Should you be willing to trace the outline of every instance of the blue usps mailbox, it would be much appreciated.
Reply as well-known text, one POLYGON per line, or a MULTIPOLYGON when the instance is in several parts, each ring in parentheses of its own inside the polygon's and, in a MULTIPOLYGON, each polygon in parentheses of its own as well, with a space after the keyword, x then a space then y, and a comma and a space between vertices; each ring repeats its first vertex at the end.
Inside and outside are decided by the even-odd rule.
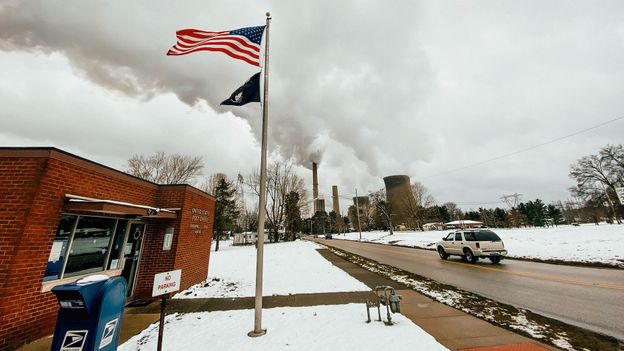
POLYGON ((127 283, 124 278, 120 277, 109 278, 105 276, 94 276, 71 283, 55 287, 51 290, 57 297, 60 306, 51 351, 67 351, 116 350, 120 333, 121 321, 126 298, 127 283))

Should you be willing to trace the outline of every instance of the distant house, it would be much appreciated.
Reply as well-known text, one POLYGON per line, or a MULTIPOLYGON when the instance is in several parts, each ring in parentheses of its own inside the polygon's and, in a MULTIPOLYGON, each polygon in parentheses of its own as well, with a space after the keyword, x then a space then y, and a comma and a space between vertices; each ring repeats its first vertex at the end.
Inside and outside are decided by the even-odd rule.
POLYGON ((478 228, 483 227, 483 222, 476 221, 470 220, 458 220, 446 223, 445 222, 445 227, 449 229, 462 228, 460 229, 471 228, 478 228))
POLYGON ((444 223, 440 222, 434 222, 430 223, 427 223, 423 225, 423 229, 424 231, 439 230, 443 230, 445 227, 444 223))
POLYGON ((406 231, 407 229, 407 227, 405 225, 401 224, 395 226, 395 231, 406 231))

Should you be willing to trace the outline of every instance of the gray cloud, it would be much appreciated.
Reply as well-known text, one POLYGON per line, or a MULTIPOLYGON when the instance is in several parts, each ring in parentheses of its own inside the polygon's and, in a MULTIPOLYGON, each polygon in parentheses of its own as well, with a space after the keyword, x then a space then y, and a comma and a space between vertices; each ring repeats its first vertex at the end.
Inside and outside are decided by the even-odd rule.
MULTIPOLYGON (((393 16, 401 15, 399 6, 380 13, 373 2, 352 8, 328 1, 320 3, 283 3, 273 11, 276 18, 271 35, 270 100, 272 143, 285 157, 292 156, 307 168, 312 160, 320 161, 324 152, 323 135, 348 145, 357 157, 366 162, 371 173, 377 175, 381 172, 366 143, 366 133, 389 117, 398 119, 414 112, 395 101, 416 101, 422 98, 429 73, 424 55, 418 52, 418 44, 412 35, 387 36, 387 31, 400 32, 403 24, 391 21, 393 16), (371 25, 371 18, 388 22, 383 31, 371 25), (396 57, 400 58, 400 64, 385 64, 396 57), (318 11, 318 6, 324 6, 325 11, 318 11)), ((174 41, 175 26, 185 22, 182 13, 174 14, 162 4, 154 6, 153 2, 136 2, 128 8, 128 4, 100 2, 76 2, 63 6, 47 1, 17 2, 6 3, 2 9, 1 45, 2 49, 63 53, 80 74, 97 84, 140 99, 148 99, 165 92, 172 92, 190 106, 204 100, 216 110, 222 110, 218 103, 252 71, 251 67, 240 68, 244 63, 206 57, 204 53, 181 57, 167 57, 163 54, 174 41)), ((207 13, 205 23, 214 23, 215 29, 221 29, 215 8, 227 7, 223 4, 197 5, 196 11, 207 13)), ((231 112, 248 120, 259 136, 258 119, 259 109, 239 108, 231 112)))
MULTIPOLYGON (((524 148, 623 114, 624 26, 621 15, 624 5, 618 1, 486 2, 395 1, 387 4, 371 1, 258 2, 246 0, 235 7, 226 1, 174 3, 146 1, 129 2, 91 1, 11 1, 0 3, 0 50, 50 56, 53 63, 65 56, 74 72, 51 76, 60 81, 46 83, 50 90, 60 89, 71 74, 124 96, 96 99, 84 92, 83 100, 96 106, 82 106, 76 98, 69 99, 76 109, 95 110, 100 128, 111 119, 126 131, 139 127, 145 131, 138 141, 121 140, 113 143, 95 135, 87 140, 72 139, 75 145, 111 143, 117 160, 137 151, 148 152, 156 145, 177 145, 166 133, 188 122, 190 138, 214 164, 232 172, 258 158, 249 135, 260 136, 260 107, 250 105, 229 111, 248 122, 252 129, 222 119, 229 114, 217 104, 255 72, 253 67, 218 53, 195 54, 181 57, 165 57, 166 50, 175 41, 175 30, 186 27, 219 30, 262 24, 264 11, 271 10, 274 17, 271 34, 270 148, 286 157, 294 157, 304 168, 321 159, 320 182, 324 189, 335 183, 344 189, 375 190, 383 185, 380 177, 390 174, 408 174, 428 186, 439 200, 466 201, 492 201, 505 192, 518 192, 550 201, 567 197, 569 164, 605 144, 621 142, 622 123, 538 150, 463 171, 435 176, 444 171, 524 148), (228 160, 204 149, 205 135, 232 145, 228 160), (176 105, 170 93, 192 108, 192 113, 176 105), (217 128, 223 129, 230 139, 221 139, 217 128), (203 112, 208 122, 195 121, 203 112)), ((54 91, 55 99, 42 97, 39 103, 58 123, 47 123, 34 116, 37 106, 7 106, 0 113, 6 140, 57 140, 62 131, 58 121, 74 118, 69 107, 60 106, 64 92, 54 91), (18 122, 7 113, 24 117, 18 122)), ((17 87, 0 83, 0 99, 10 105, 17 87)))

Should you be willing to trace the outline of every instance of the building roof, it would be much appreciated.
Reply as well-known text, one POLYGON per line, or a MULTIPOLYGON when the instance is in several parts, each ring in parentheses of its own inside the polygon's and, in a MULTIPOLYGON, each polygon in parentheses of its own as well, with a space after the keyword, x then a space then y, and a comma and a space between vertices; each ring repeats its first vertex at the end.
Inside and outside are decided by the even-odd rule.
POLYGON ((149 181, 119 170, 57 148, 48 146, 44 147, 10 147, 0 146, 0 158, 7 157, 36 157, 51 158, 88 168, 101 172, 107 172, 107 174, 132 180, 141 184, 148 184, 152 186, 163 187, 176 187, 178 186, 191 188, 194 191, 214 199, 214 196, 189 184, 160 184, 149 181))
POLYGON ((476 221, 470 220, 457 220, 450 222, 444 224, 449 225, 458 225, 475 224, 483 224, 483 222, 476 221))

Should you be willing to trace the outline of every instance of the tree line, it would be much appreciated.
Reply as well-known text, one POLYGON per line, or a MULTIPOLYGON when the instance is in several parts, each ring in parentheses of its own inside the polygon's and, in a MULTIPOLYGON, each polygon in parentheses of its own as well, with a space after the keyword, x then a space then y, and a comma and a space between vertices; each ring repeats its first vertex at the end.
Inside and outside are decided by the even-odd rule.
MULTIPOLYGON (((617 195, 617 189, 624 186, 624 145, 606 145, 596 154, 582 157, 570 166, 569 176, 577 184, 569 189, 572 196, 571 200, 546 204, 540 199, 519 203, 511 208, 480 208, 463 211, 453 201, 438 205, 423 183, 415 182, 410 186, 411 193, 400 203, 401 223, 395 223, 397 210, 388 203, 384 188, 369 192, 358 206, 350 205, 345 217, 335 211, 311 213, 310 202, 304 180, 295 173, 293 160, 279 160, 271 162, 267 171, 267 198, 265 212, 268 237, 271 242, 293 240, 301 233, 337 233, 360 229, 365 231, 403 229, 424 230, 426 225, 449 222, 455 220, 477 220, 489 227, 551 226, 566 223, 598 222, 602 220, 621 223, 624 216, 624 207, 617 195)), ((128 173, 161 184, 193 183, 216 198, 214 235, 218 249, 220 239, 231 233, 252 232, 257 231, 258 213, 257 203, 245 205, 246 195, 259 195, 259 172, 255 169, 245 176, 239 174, 237 179, 231 179, 223 173, 213 174, 202 182, 198 180, 203 166, 201 157, 193 157, 176 154, 168 155, 163 152, 158 152, 150 156, 134 155, 128 161, 128 173)))

